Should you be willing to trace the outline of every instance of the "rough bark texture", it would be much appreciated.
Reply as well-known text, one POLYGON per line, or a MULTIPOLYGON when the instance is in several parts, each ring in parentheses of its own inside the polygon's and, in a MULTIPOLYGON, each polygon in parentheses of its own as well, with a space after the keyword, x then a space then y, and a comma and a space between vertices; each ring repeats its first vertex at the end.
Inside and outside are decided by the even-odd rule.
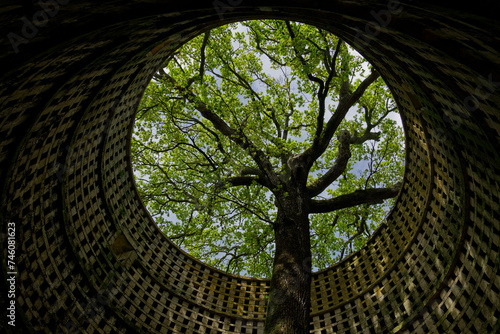
POLYGON ((368 204, 383 203, 384 200, 397 196, 403 183, 399 182, 387 188, 374 188, 354 191, 354 192, 326 200, 311 200, 310 209, 310 213, 319 213, 330 212, 362 204, 368 204))
POLYGON ((265 329, 265 333, 273 334, 280 333, 309 333, 310 315, 311 257, 308 213, 307 206, 309 201, 298 194, 279 199, 278 215, 274 226, 276 251, 273 268, 265 329))

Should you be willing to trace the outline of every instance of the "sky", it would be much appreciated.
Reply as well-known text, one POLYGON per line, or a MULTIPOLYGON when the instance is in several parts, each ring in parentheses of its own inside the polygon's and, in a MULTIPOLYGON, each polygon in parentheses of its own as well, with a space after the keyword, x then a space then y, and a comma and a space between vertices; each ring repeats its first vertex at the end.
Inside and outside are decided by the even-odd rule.
MULTIPOLYGON (((272 74, 276 77, 280 77, 282 74, 280 70, 275 69, 271 68, 271 63, 267 57, 263 56, 262 59, 264 71, 269 74, 272 74)), ((365 170, 367 166, 367 162, 361 161, 357 163, 356 168, 360 171, 365 170)), ((348 119, 352 119, 355 114, 357 110, 357 106, 353 106, 350 110, 346 117, 348 119)), ((397 122, 401 127, 401 119, 398 114, 394 113, 390 113, 389 117, 397 122)), ((243 25, 239 24, 237 30, 237 31, 244 32, 246 28, 243 25)), ((167 218, 173 222, 178 221, 175 215, 171 215, 167 218)), ((331 105, 335 106, 335 104, 330 98, 326 105, 331 105)), ((357 56, 362 56, 351 47, 351 51, 357 56)), ((140 175, 136 170, 135 172, 136 177, 146 177, 148 176, 140 175)), ((365 72, 368 73, 368 64, 364 64, 365 72)), ((253 88, 258 92, 261 88, 256 85, 253 88)), ((359 74, 355 76, 355 79, 362 77, 359 74)), ((327 118, 332 114, 328 113, 324 116, 327 118)), ((233 46, 237 46, 234 41, 233 46)), ((326 190, 325 192, 321 195, 326 195, 326 190)), ((245 271, 240 274, 245 275, 245 271)), ((317 270, 321 268, 313 268, 317 270)), ((302 139, 305 140, 305 138, 302 139)), ((218 255, 221 256, 221 254, 218 255)))
MULTIPOLYGON (((282 74, 280 70, 272 68, 270 60, 266 57, 262 55, 261 59, 263 63, 263 68, 266 73, 271 74, 275 77, 280 77, 282 74)), ((388 117, 396 122, 399 126, 403 126, 402 125, 401 117, 396 113, 390 113, 388 117)), ((349 112, 346 116, 346 119, 352 119, 355 114, 357 110, 357 104, 351 108, 349 112)), ((235 31, 244 33, 248 31, 248 28, 239 23, 238 23, 235 31)), ((355 55, 353 56, 364 58, 361 54, 354 49, 355 48, 350 47, 349 49, 351 54, 355 55)), ((363 68, 365 73, 369 73, 369 63, 363 63, 363 68)), ((332 102, 332 98, 328 98, 327 105, 331 105, 336 106, 337 104, 332 102)), ((354 75, 354 80, 363 78, 362 77, 359 72, 354 75)), ((233 41, 233 47, 238 47, 237 41, 233 41)), ((256 86, 252 88, 258 89, 260 88, 256 86)), ((330 112, 326 117, 331 116, 330 112)))

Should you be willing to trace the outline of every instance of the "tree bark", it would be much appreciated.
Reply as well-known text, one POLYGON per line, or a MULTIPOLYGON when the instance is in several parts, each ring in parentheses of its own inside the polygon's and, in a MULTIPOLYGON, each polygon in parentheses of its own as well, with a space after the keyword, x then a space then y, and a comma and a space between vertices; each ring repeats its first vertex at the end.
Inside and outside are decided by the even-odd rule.
POLYGON ((276 246, 265 327, 265 334, 301 334, 309 333, 310 320, 311 272, 311 254, 308 212, 308 199, 295 193, 279 200, 277 219, 274 225, 275 241, 276 246))
POLYGON ((310 213, 321 213, 330 212, 363 204, 378 204, 383 203, 384 200, 395 197, 399 194, 402 184, 400 181, 391 187, 385 188, 374 188, 362 190, 358 190, 348 194, 325 200, 311 200, 310 207, 310 213))

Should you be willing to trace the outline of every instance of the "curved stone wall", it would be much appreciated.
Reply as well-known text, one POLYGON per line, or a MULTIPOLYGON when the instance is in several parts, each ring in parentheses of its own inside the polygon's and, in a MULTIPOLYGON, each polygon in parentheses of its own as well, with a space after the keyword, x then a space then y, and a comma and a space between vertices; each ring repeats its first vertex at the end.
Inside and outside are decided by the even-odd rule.
POLYGON ((389 217, 363 249, 334 266, 313 275, 311 333, 495 333, 500 331, 500 25, 494 16, 495 8, 484 6, 480 0, 474 8, 443 8, 426 2, 366 1, 245 0, 186 3, 156 0, 86 1, 48 0, 37 3, 8 1, 0 10, 2 32, 0 61, 0 216, 2 239, 1 289, 16 294, 2 294, 3 310, 15 299, 16 328, 8 325, 9 317, 2 317, 0 324, 7 332, 80 333, 262 333, 269 282, 265 280, 233 276, 204 265, 178 249, 158 230, 136 193, 130 162, 128 145, 137 105, 150 77, 166 57, 184 42, 207 29, 233 21, 261 18, 285 18, 317 25, 343 37, 381 72, 400 106, 406 133, 407 160, 403 189, 389 217), (8 262, 9 231, 14 232, 16 275, 8 262))

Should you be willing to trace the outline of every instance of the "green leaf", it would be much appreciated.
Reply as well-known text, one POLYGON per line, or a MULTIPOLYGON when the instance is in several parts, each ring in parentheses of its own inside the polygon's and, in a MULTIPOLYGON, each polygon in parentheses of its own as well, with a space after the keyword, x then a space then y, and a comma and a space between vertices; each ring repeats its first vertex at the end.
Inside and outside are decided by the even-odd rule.
MULTIPOLYGON (((209 32, 209 38, 201 35, 182 46, 156 75, 146 89, 137 113, 131 145, 132 162, 139 191, 149 211, 166 234, 187 251, 209 264, 233 273, 270 278, 275 248, 273 224, 276 220, 279 200, 292 198, 298 192, 293 180, 289 159, 305 152, 314 145, 321 103, 325 103, 325 117, 320 122, 324 129, 339 104, 341 87, 348 82, 352 93, 370 73, 372 67, 349 46, 332 34, 312 26, 291 22, 293 37, 284 21, 265 20, 244 22, 215 28, 209 32), (318 93, 322 85, 328 88, 328 94, 322 102, 318 93), (268 170, 263 170, 262 158, 269 165, 268 170), (271 185, 272 174, 280 181, 271 185), (221 131, 223 124, 232 131, 221 131)), ((397 108, 385 83, 380 77, 369 87, 343 120, 324 151, 306 172, 308 186, 320 181, 334 164, 339 154, 338 132, 347 130, 353 135, 361 136, 366 132, 380 132, 380 139, 350 145, 351 157, 340 177, 330 182, 317 199, 332 198, 369 188, 388 187, 402 179, 404 168, 404 133, 397 121, 397 108)), ((381 222, 392 205, 393 199, 382 204, 365 205, 309 216, 313 266, 316 270, 331 265, 361 247, 381 222), (367 232, 359 233, 359 221, 365 221, 367 232)))

